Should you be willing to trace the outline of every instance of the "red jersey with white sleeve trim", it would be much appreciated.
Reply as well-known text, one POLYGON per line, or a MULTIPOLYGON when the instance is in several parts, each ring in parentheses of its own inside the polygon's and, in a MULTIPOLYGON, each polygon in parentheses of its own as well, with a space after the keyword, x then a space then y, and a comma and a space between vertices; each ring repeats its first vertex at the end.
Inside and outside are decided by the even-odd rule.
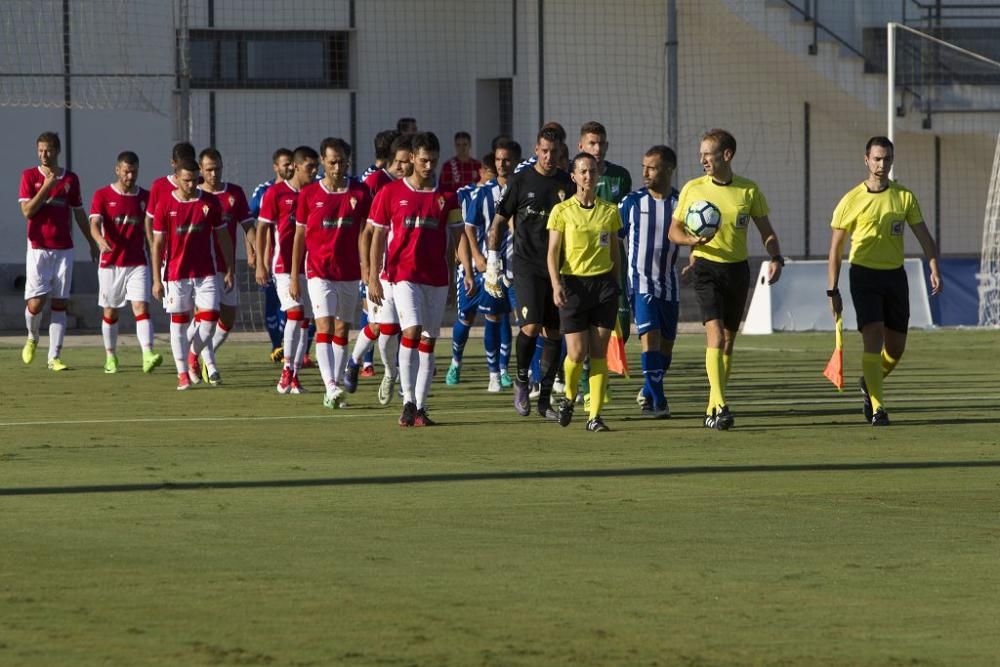
POLYGON ((219 202, 215 197, 199 190, 196 198, 186 201, 180 199, 173 193, 159 203, 153 219, 153 234, 164 234, 167 259, 166 281, 213 276, 217 271, 217 266, 214 240, 215 232, 224 229, 219 202))
MULTIPOLYGON (((49 198, 27 222, 27 237, 32 249, 60 250, 73 248, 71 221, 71 209, 83 207, 79 181, 75 174, 64 169, 49 192, 49 198)), ((41 189, 45 179, 40 167, 31 167, 22 173, 19 191, 19 202, 30 201, 41 189)))
MULTIPOLYGON (((238 226, 243 223, 252 223, 253 219, 249 212, 249 207, 244 190, 236 184, 224 182, 220 191, 216 192, 210 192, 202 187, 202 191, 215 196, 220 205, 222 213, 222 219, 226 226, 233 244, 233 256, 236 257, 236 243, 238 226)), ((227 268, 217 236, 214 244, 219 272, 225 272, 227 268)))
POLYGON ((397 180, 383 168, 375 170, 364 179, 364 183, 370 191, 373 197, 378 193, 381 188, 397 180))
POLYGON ((160 201, 169 197, 178 187, 173 175, 172 174, 157 178, 151 184, 149 191, 149 198, 147 206, 146 215, 152 218, 160 201))
POLYGON ((101 233, 111 247, 111 251, 100 253, 100 268, 138 266, 147 265, 145 223, 149 192, 141 187, 132 193, 122 193, 112 184, 98 190, 94 193, 89 217, 98 219, 101 224, 101 233))
POLYGON ((480 177, 479 172, 481 164, 478 160, 472 159, 462 161, 456 156, 447 161, 441 168, 440 175, 440 184, 443 190, 456 191, 463 186, 477 183, 480 177))
POLYGON ((462 226, 461 209, 455 193, 443 191, 437 187, 431 190, 416 190, 403 178, 383 187, 373 201, 369 221, 374 226, 387 229, 386 256, 382 277, 392 283, 406 281, 432 286, 446 286, 449 280, 447 261, 450 227, 462 226))
POLYGON ((270 187, 265 193, 262 199, 258 221, 263 224, 275 224, 274 247, 274 252, 272 260, 272 273, 288 274, 291 267, 292 248, 295 229, 295 214, 300 191, 296 189, 285 180, 270 187))
POLYGON ((358 244, 360 233, 367 221, 371 203, 371 196, 366 185, 349 179, 346 187, 338 191, 328 191, 323 180, 304 187, 299 197, 295 219, 297 227, 305 227, 306 278, 318 278, 334 281, 361 280, 360 259, 358 244))

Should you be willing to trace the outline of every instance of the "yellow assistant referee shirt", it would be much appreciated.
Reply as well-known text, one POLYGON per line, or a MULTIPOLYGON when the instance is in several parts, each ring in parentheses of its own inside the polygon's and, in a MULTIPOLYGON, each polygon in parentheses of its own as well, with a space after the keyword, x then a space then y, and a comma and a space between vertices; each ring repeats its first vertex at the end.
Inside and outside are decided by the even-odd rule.
POLYGON ((617 232, 622 226, 621 218, 616 205, 598 198, 592 208, 583 208, 577 197, 573 196, 551 208, 546 229, 560 231, 563 236, 563 261, 559 272, 565 275, 582 276, 595 276, 605 274, 613 270, 613 263, 611 253, 611 243, 617 243, 617 232))
POLYGON ((890 181, 889 186, 880 192, 870 192, 864 182, 850 190, 841 200, 834 211, 831 227, 849 232, 851 237, 850 263, 873 269, 887 270, 901 268, 904 258, 904 233, 906 225, 915 225, 924 221, 918 202, 912 192, 897 183, 890 181))
POLYGON ((733 263, 745 261, 748 257, 747 244, 747 230, 752 219, 768 215, 769 209, 765 197, 754 182, 742 177, 734 175, 730 184, 722 185, 714 182, 711 176, 706 175, 687 182, 680 193, 674 217, 683 221, 690 205, 698 201, 706 201, 715 205, 721 213, 719 230, 708 243, 692 248, 693 256, 723 263, 733 263))

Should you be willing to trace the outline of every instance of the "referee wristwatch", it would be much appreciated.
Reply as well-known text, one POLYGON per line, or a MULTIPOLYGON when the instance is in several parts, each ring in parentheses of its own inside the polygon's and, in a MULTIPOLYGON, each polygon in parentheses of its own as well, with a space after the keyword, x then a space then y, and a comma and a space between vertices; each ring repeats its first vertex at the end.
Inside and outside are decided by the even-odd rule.
POLYGON ((785 259, 782 255, 778 254, 770 257, 770 262, 777 262, 780 266, 785 267, 785 259))
POLYGON ((831 289, 828 289, 825 294, 829 297, 833 297, 840 296, 840 293, 839 288, 835 288, 831 289))

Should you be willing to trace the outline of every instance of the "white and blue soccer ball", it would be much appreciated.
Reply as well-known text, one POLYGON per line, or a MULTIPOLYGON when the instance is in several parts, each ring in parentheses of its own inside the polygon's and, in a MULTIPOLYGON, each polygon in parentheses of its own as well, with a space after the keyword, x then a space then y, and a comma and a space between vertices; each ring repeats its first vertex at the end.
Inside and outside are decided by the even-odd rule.
POLYGON ((685 228, 693 235, 704 238, 712 238, 717 233, 721 220, 721 212, 713 203, 705 201, 696 201, 689 206, 685 216, 685 228))

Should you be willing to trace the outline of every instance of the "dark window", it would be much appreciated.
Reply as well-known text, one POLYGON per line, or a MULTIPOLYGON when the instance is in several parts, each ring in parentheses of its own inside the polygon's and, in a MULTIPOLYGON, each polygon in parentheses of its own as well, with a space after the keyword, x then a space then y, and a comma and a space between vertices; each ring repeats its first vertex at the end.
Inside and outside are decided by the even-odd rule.
POLYGON ((512 79, 498 79, 498 101, 499 133, 511 138, 513 131, 513 92, 512 79))
POLYGON ((189 58, 192 88, 233 89, 348 88, 348 31, 255 31, 206 29, 189 31, 189 58))

